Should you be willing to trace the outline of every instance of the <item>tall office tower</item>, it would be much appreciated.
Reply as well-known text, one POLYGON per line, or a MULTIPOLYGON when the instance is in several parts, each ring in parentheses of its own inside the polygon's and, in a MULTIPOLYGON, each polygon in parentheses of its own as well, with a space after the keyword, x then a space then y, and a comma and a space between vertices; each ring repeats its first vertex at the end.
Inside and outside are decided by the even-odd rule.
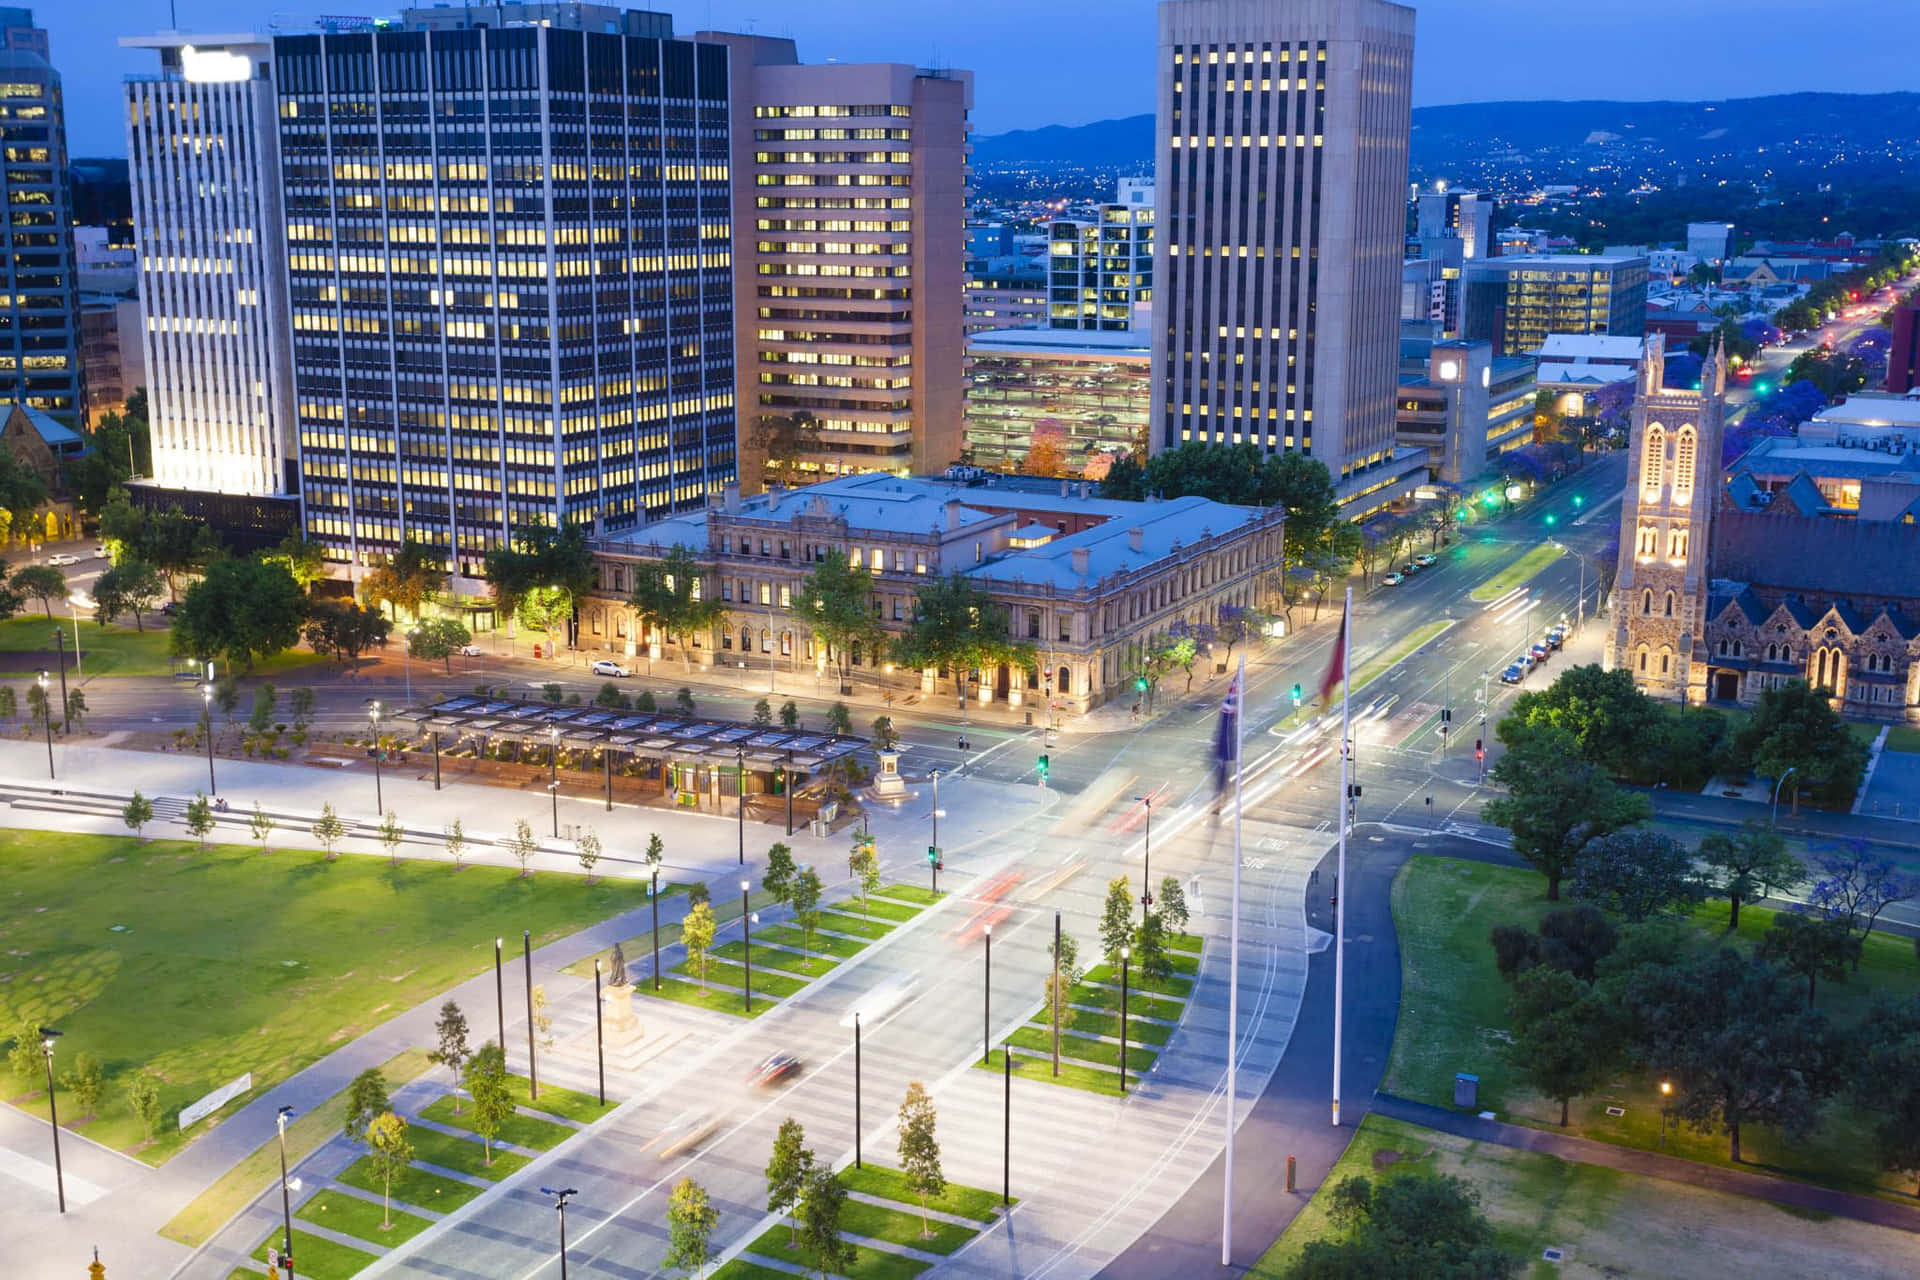
POLYGON ((609 532, 701 504, 735 476, 726 51, 673 38, 668 16, 587 4, 508 4, 405 10, 395 26, 275 39, 304 523, 337 564, 362 565, 410 537, 440 551, 455 574, 477 576, 485 553, 522 527, 567 520, 609 532))
POLYGON ((1133 326, 1135 306, 1152 302, 1154 214, 1152 185, 1122 179, 1121 200, 1096 206, 1096 216, 1090 221, 1063 219, 1051 223, 1048 259, 1049 285, 1049 323, 1051 328, 1123 331, 1133 326))
MULTIPOLYGON (((972 74, 887 63, 801 65, 793 41, 726 33, 699 33, 731 51, 736 225, 741 228, 734 297, 742 455, 779 464, 765 474, 800 483, 859 471, 935 471, 957 460, 962 446, 967 150, 972 74), (795 430, 802 414, 812 425, 795 430)), ((749 488, 762 479, 747 463, 749 488)))
POLYGON ((1494 202, 1490 196, 1470 191, 1441 190, 1421 193, 1416 200, 1416 237, 1423 245, 1432 240, 1456 240, 1460 242, 1460 256, 1466 260, 1494 256, 1498 247, 1492 236, 1491 223, 1494 202))
POLYGON ((286 290, 286 245, 270 37, 254 35, 204 36, 170 32, 121 40, 121 46, 156 50, 160 71, 127 79, 129 174, 132 188, 154 478, 162 486, 255 497, 295 491, 291 347, 286 290))
POLYGON ((1164 0, 1159 9, 1153 430, 1150 447, 1157 452, 1189 440, 1252 444, 1266 451, 1301 450, 1327 464, 1350 514, 1361 514, 1412 486, 1394 439, 1400 277, 1404 239, 1414 13, 1384 0, 1164 0))
POLYGON ((4 265, 0 273, 0 404, 18 402, 78 420, 85 408, 84 372, 79 350, 80 306, 72 227, 72 204, 61 79, 48 62, 47 32, 35 26, 31 9, 0 7, 0 139, 4 140, 6 160, 0 183, 7 211, 4 265))

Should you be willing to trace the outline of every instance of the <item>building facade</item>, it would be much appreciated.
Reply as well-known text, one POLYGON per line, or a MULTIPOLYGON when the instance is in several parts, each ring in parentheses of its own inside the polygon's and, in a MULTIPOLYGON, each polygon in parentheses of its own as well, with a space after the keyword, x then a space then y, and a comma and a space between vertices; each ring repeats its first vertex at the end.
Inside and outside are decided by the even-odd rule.
POLYGON ((1048 258, 1048 323, 1055 329, 1125 332, 1136 324, 1136 308, 1149 306, 1152 300, 1154 217, 1151 186, 1136 186, 1128 193, 1144 199, 1100 204, 1091 220, 1058 220, 1051 225, 1048 258))
MULTIPOLYGON (((1284 512, 1233 507, 1190 497, 1167 502, 1135 503, 1099 499, 1062 483, 1060 492, 868 474, 744 499, 730 494, 703 514, 684 516, 595 545, 600 586, 582 606, 581 647, 625 655, 656 653, 664 638, 643 633, 629 601, 638 565, 663 558, 676 544, 690 548, 706 568, 701 590, 725 602, 728 616, 712 634, 691 639, 688 658, 697 663, 826 675, 826 651, 789 607, 815 561, 843 555, 873 571, 873 611, 887 631, 899 634, 912 623, 917 585, 952 572, 968 577, 1008 612, 1009 640, 1030 645, 1033 665, 980 671, 969 697, 1020 705, 1038 684, 1065 712, 1083 712, 1116 697, 1138 699, 1131 680, 1143 652, 1178 622, 1213 622, 1223 605, 1262 605, 1270 570, 1281 561, 1284 512)), ((934 672, 895 670, 883 652, 853 655, 855 678, 900 693, 935 692, 934 672)))
POLYGON ((1499 455, 1531 442, 1533 435, 1536 387, 1533 360, 1523 357, 1495 357, 1488 342, 1403 340, 1397 418, 1400 445, 1423 450, 1429 477, 1448 484, 1465 485, 1476 480, 1499 455))
POLYGON ((1027 462, 1036 442, 1047 441, 1063 473, 1100 480, 1116 456, 1144 451, 1151 397, 1150 352, 1147 333, 1032 328, 990 330, 971 337, 967 348, 969 373, 966 412, 966 443, 970 462, 986 469, 1020 470, 1027 462))
POLYGON ((1730 259, 1734 224, 1719 222, 1706 222, 1687 224, 1687 249, 1698 262, 1717 269, 1730 259))
POLYGON ((732 65, 734 208, 740 251, 734 298, 741 436, 748 449, 781 419, 810 418, 811 430, 795 470, 806 481, 875 470, 897 474, 942 467, 958 459, 962 441, 966 154, 972 91, 971 72, 922 70, 906 64, 801 64, 793 41, 745 35, 701 33, 729 51, 732 65))
POLYGON ((1441 190, 1421 193, 1416 199, 1416 239, 1423 245, 1438 240, 1453 240, 1460 242, 1460 256, 1467 260, 1493 256, 1499 251, 1492 232, 1493 197, 1481 192, 1441 190))
POLYGON ((1528 254, 1494 258, 1466 266, 1465 338, 1492 341, 1500 355, 1521 355, 1533 351, 1551 334, 1605 334, 1635 336, 1645 333, 1648 272, 1646 258, 1571 254, 1528 254))
POLYGON ((405 10, 397 27, 278 37, 274 40, 304 524, 338 570, 351 574, 410 537, 440 552, 453 573, 467 578, 520 527, 566 520, 609 533, 703 504, 736 474, 728 51, 674 38, 667 16, 585 4, 405 10))
POLYGON ((84 369, 80 348, 80 303, 72 228, 74 220, 62 81, 48 61, 47 32, 35 26, 32 9, 0 7, 0 135, 6 146, 6 163, 0 181, 7 209, 4 264, 0 271, 0 403, 20 403, 77 421, 86 409, 84 369))
POLYGON ((1159 6, 1154 359, 1151 448, 1157 452, 1193 439, 1303 452, 1325 462, 1350 515, 1363 513, 1409 491, 1421 473, 1418 456, 1396 449, 1394 404, 1414 27, 1413 10, 1381 0, 1166 0, 1159 6))
POLYGON ((121 40, 122 46, 156 50, 161 70, 126 81, 129 165, 136 239, 136 261, 155 483, 165 487, 255 497, 296 492, 291 330, 286 284, 287 229, 281 203, 277 105, 272 80, 272 44, 268 37, 165 34, 121 40))
POLYGON ((985 330, 1029 327, 1048 324, 1048 271, 1045 263, 1024 256, 1008 255, 994 258, 969 260, 965 286, 964 331, 968 337, 985 330))
POLYGON ((113 295, 81 295, 81 350, 84 367, 87 403, 84 421, 88 427, 96 426, 107 413, 123 413, 127 399, 145 385, 142 340, 141 308, 138 299, 113 295))

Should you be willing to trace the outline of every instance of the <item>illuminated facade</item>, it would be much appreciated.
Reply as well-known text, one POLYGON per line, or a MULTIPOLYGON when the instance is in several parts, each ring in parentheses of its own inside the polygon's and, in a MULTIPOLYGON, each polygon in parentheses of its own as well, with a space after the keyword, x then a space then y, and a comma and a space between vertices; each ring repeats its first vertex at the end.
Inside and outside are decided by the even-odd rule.
POLYGON ((1047 324, 1048 273, 1045 264, 1023 256, 1005 255, 993 258, 969 260, 965 286, 964 331, 967 337, 984 330, 1028 327, 1047 324))
POLYGON ((272 43, 265 37, 166 34, 121 40, 122 46, 155 49, 161 73, 127 80, 128 144, 154 472, 159 486, 256 497, 294 492, 293 400, 275 98, 270 77, 272 43))
POLYGON ((1145 196, 1132 203, 1100 204, 1092 221, 1060 220, 1051 225, 1048 249, 1049 294, 1048 323, 1055 329, 1125 331, 1134 324, 1134 307, 1152 302, 1154 215, 1150 186, 1138 186, 1133 194, 1145 196))
POLYGON ((584 5, 407 10, 396 27, 279 37, 275 42, 302 503, 306 528, 338 566, 359 566, 410 537, 442 551, 452 572, 469 578, 514 529, 562 520, 612 532, 703 504, 735 475, 728 71, 725 49, 673 38, 667 16, 584 5))
POLYGON ((1396 412, 1399 443, 1423 450, 1431 478, 1454 485, 1469 484, 1497 462, 1499 455, 1532 442, 1536 399, 1535 362, 1529 357, 1493 357, 1489 343, 1402 339, 1402 359, 1396 412))
POLYGON ((4 138, 6 161, 0 182, 7 209, 4 267, 0 269, 0 403, 18 402, 77 420, 85 408, 84 373, 79 351, 80 308, 72 229, 72 204, 61 79, 48 62, 47 32, 35 26, 31 9, 0 8, 0 137, 4 138))
MULTIPOLYGON (((731 50, 736 223, 741 256, 734 286, 742 453, 765 454, 756 444, 773 425, 805 415, 813 425, 794 465, 781 478, 806 482, 846 474, 939 469, 958 459, 961 443, 967 133, 972 74, 886 63, 801 65, 793 40, 726 33, 700 33, 731 50)), ((748 489, 762 478, 748 461, 748 489)))
POLYGON ((1417 451, 1396 449, 1394 413, 1414 27, 1414 10, 1380 0, 1164 0, 1159 9, 1154 359, 1151 448, 1157 452, 1191 440, 1252 444, 1268 452, 1302 451, 1326 463, 1349 515, 1360 515, 1411 491, 1423 474, 1417 451))
POLYGON ((1062 474, 1102 479, 1114 456, 1144 449, 1151 398, 1150 352, 1146 332, 1116 333, 1033 328, 985 331, 969 339, 966 439, 972 463, 990 469, 1020 470, 1037 440, 1050 440, 1062 474))
POLYGON ((1464 337, 1492 342, 1498 355, 1524 355, 1537 349, 1551 334, 1639 336, 1644 333, 1649 264, 1644 256, 1562 254, 1505 256, 1466 265, 1466 310, 1464 337))

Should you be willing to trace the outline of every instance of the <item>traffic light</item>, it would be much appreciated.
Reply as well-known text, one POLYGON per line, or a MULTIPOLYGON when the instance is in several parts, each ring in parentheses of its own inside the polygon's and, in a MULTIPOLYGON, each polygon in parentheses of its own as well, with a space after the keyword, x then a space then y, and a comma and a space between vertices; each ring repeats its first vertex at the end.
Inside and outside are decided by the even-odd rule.
POLYGON ((1485 756, 1484 745, 1483 739, 1476 738, 1475 747, 1475 756, 1476 760, 1484 760, 1485 756))
POLYGON ((1135 687, 1137 691, 1144 692, 1147 688, 1148 684, 1147 679, 1143 676, 1137 676, 1135 682, 1135 687))
POLYGON ((1584 505, 1584 497, 1581 495, 1575 495, 1573 498, 1573 502, 1576 507, 1580 507, 1584 505))
POLYGON ((1296 708, 1300 706, 1303 698, 1303 691, 1302 687, 1299 683, 1295 683, 1290 690, 1290 696, 1293 704, 1296 708))
POLYGON ((927 851, 927 859, 930 865, 936 865, 939 859, 937 847, 930 845, 927 851))
POLYGON ((1042 754, 1038 756, 1037 766, 1040 779, 1044 782, 1049 776, 1050 763, 1048 754, 1042 754))
POLYGON ((1553 513, 1548 513, 1545 518, 1545 523, 1550 526, 1556 523, 1556 517, 1553 513))

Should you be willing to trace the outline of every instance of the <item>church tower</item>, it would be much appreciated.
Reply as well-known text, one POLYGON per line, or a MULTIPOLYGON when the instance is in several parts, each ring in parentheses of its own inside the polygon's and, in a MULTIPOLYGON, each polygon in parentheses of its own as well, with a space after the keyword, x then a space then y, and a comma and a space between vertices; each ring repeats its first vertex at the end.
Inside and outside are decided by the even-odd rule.
POLYGON ((1716 340, 1703 366, 1698 390, 1663 387, 1664 335, 1652 334, 1647 338, 1631 420, 1626 487, 1621 509, 1618 571, 1612 601, 1613 630, 1606 643, 1605 666, 1630 670, 1638 686, 1651 694, 1704 702, 1707 694, 1704 636, 1709 580, 1708 560, 1711 519, 1720 499, 1722 430, 1726 374, 1725 354, 1716 340))

